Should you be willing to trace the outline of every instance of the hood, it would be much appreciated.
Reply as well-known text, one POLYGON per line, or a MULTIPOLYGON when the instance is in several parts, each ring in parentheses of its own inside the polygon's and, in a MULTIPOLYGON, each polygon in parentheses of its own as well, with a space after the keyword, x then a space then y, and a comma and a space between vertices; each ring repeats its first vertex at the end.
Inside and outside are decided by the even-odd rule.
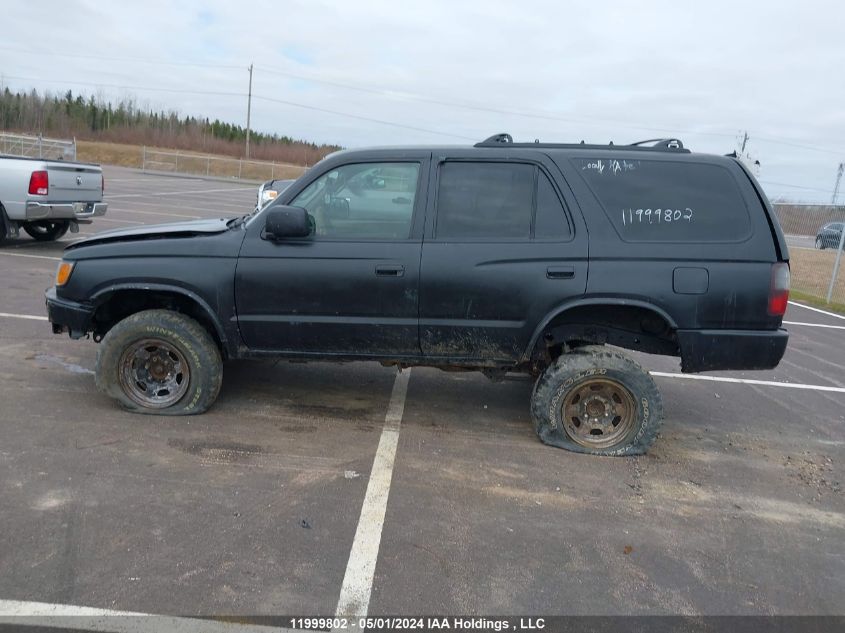
POLYGON ((68 246, 65 250, 71 250, 79 247, 110 242, 145 240, 150 239, 185 237, 197 235, 222 233, 228 230, 228 224, 233 218, 217 218, 152 225, 147 225, 103 231, 91 237, 74 243, 68 246))

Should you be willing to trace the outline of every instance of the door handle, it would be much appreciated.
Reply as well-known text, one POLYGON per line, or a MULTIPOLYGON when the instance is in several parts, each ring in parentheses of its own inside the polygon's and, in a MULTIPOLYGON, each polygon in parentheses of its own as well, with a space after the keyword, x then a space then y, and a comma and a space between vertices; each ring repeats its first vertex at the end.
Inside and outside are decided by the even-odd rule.
POLYGON ((571 279, 575 277, 575 270, 574 266, 551 266, 547 268, 546 275, 548 279, 571 279))
POLYGON ((400 277, 404 276, 405 269, 403 265, 377 265, 375 268, 375 273, 377 276, 394 277, 400 277))
POLYGON ((401 197, 394 197, 391 201, 395 204, 410 204, 412 200, 406 197, 405 197, 399 196, 401 197))

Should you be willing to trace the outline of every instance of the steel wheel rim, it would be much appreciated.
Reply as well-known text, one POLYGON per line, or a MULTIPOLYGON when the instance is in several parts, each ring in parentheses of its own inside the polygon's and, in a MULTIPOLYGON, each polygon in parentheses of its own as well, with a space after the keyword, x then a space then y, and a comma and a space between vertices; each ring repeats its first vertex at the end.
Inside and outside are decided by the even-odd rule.
POLYGON ((617 443, 628 435, 634 427, 637 415, 637 408, 633 394, 619 382, 605 378, 593 378, 578 384, 567 394, 561 407, 561 412, 564 430, 573 441, 582 446, 595 449, 606 448, 617 443))
POLYGON ((126 395, 134 402, 146 408, 160 409, 168 407, 179 401, 187 392, 190 381, 190 368, 184 356, 180 350, 164 340, 151 338, 137 341, 126 348, 121 357, 119 364, 119 378, 121 387, 126 395))

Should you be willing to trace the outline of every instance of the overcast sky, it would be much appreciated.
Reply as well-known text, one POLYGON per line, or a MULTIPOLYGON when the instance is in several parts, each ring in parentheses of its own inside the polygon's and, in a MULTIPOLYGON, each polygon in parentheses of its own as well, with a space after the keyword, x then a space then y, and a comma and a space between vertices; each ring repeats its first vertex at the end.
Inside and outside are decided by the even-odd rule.
POLYGON ((183 1, 3 0, 0 80, 12 89, 71 90, 112 98, 130 95, 147 106, 246 124, 247 65, 254 63, 253 129, 350 147, 407 143, 462 143, 507 130, 517 139, 624 143, 659 136, 678 136, 693 150, 727 154, 734 149, 743 130, 750 135, 749 149, 762 163, 761 179, 771 197, 829 202, 839 162, 845 160, 845 3, 830 1, 604 1, 594 2, 466 0, 383 0, 183 1))

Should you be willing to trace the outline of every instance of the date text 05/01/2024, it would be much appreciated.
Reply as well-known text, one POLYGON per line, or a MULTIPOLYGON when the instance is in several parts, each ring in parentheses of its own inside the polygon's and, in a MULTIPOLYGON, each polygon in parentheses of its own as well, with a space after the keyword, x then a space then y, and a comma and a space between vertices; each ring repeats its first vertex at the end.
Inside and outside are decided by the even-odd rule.
POLYGON ((292 628, 303 630, 336 630, 340 629, 357 630, 441 630, 478 631, 541 630, 545 628, 545 618, 521 617, 513 620, 455 616, 447 617, 380 617, 375 616, 357 618, 335 617, 300 617, 290 618, 290 624, 292 628))

